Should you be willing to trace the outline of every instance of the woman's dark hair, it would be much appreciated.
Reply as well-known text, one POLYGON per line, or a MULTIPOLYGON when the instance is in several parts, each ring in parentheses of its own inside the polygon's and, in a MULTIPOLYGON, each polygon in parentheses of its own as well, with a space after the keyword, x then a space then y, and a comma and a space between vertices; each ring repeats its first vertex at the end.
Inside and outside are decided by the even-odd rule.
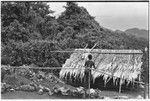
POLYGON ((88 56, 89 61, 90 60, 92 59, 92 55, 90 53, 88 56))

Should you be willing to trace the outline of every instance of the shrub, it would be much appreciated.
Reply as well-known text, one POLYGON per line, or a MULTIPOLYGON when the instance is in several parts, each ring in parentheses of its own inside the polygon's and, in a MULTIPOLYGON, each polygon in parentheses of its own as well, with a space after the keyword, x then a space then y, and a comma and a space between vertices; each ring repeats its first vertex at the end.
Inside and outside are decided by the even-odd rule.
POLYGON ((60 67, 61 65, 62 64, 58 61, 61 61, 65 58, 62 58, 65 57, 64 54, 53 53, 49 51, 60 50, 60 48, 57 44, 57 43, 52 41, 36 40, 31 40, 31 41, 23 43, 24 42, 17 42, 13 41, 6 46, 2 48, 4 48, 2 52, 2 58, 7 57, 9 57, 9 62, 7 63, 2 62, 2 64, 9 64, 13 66, 17 66, 28 65, 32 64, 32 63, 40 67, 45 67, 43 66, 52 67, 60 67), (61 57, 62 57, 61 60, 58 58, 61 57))

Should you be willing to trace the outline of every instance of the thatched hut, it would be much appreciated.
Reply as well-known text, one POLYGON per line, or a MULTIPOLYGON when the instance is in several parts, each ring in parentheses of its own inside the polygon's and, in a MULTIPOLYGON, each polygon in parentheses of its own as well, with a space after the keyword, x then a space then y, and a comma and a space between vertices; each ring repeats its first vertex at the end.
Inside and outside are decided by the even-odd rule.
POLYGON ((71 79, 71 77, 78 78, 78 77, 82 80, 84 76, 84 66, 85 62, 87 59, 88 54, 92 54, 93 58, 92 60, 95 62, 96 70, 93 69, 92 72, 92 77, 94 83, 95 79, 101 76, 103 79, 105 84, 111 79, 113 79, 113 84, 118 84, 116 83, 119 79, 120 85, 121 85, 127 82, 127 84, 132 83, 135 79, 140 78, 141 73, 142 69, 141 70, 142 62, 141 60, 142 56, 142 51, 138 50, 115 50, 97 49, 93 49, 91 52, 91 49, 76 49, 73 54, 71 54, 70 58, 66 60, 65 64, 63 65, 61 70, 60 73, 60 78, 67 79, 68 75, 71 79))

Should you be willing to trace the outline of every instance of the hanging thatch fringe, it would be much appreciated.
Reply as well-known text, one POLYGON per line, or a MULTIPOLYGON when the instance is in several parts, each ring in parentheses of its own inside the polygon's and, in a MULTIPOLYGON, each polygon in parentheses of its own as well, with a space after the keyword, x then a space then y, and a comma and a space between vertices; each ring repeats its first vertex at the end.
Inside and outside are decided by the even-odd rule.
POLYGON ((114 85, 115 84, 117 84, 117 79, 122 77, 121 85, 127 81, 127 85, 128 84, 136 79, 141 73, 141 69, 142 61, 141 62, 142 55, 140 50, 118 50, 94 49, 93 48, 92 53, 88 53, 90 52, 90 49, 76 49, 74 53, 71 55, 69 59, 67 59, 60 72, 60 77, 63 78, 67 79, 68 74, 71 77, 78 78, 78 77, 82 80, 84 76, 84 66, 85 62, 87 59, 88 54, 92 54, 97 70, 92 70, 92 75, 93 83, 97 77, 102 76, 106 84, 112 77, 114 85), (67 68, 73 68, 73 69, 66 69, 67 68), (98 70, 102 71, 104 72, 99 72, 98 70), (77 68, 79 69, 74 69, 75 68, 77 68))

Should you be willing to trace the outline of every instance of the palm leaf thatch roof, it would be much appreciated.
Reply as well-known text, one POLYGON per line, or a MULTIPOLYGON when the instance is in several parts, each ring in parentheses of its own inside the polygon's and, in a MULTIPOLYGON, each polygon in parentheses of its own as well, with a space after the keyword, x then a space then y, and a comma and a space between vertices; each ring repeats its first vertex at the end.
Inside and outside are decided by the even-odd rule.
POLYGON ((70 58, 66 60, 65 65, 64 63, 60 72, 60 78, 67 79, 68 75, 71 79, 71 77, 78 78, 78 77, 82 80, 84 76, 84 65, 88 55, 90 54, 94 57, 91 59, 95 62, 96 70, 92 69, 92 73, 91 71, 93 82, 94 82, 97 77, 102 76, 105 82, 105 84, 111 79, 113 79, 113 83, 117 85, 119 78, 123 78, 120 80, 121 86, 126 80, 127 84, 132 83, 133 83, 134 80, 137 79, 139 75, 141 75, 142 68, 141 70, 142 62, 141 60, 142 56, 142 51, 138 50, 115 50, 97 49, 93 49, 91 52, 91 49, 75 49, 74 53, 72 54, 71 54, 70 58))

